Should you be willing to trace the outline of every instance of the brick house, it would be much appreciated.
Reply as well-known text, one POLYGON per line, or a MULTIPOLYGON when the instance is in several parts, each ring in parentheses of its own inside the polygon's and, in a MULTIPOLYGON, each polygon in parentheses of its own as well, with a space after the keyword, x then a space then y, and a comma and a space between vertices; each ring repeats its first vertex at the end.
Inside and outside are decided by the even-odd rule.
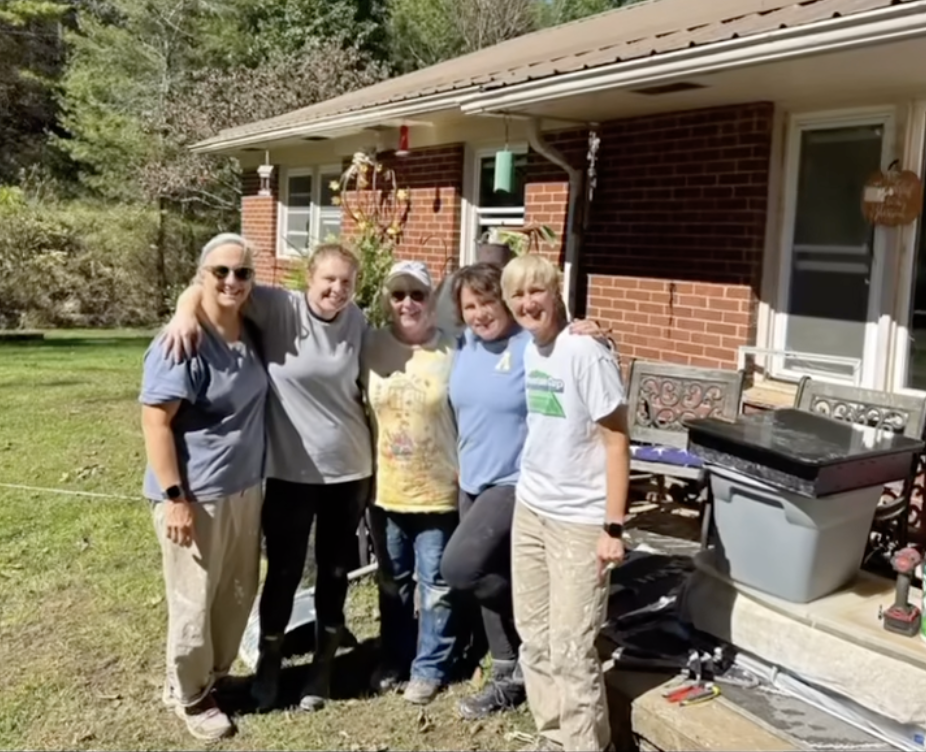
POLYGON ((926 71, 910 62, 926 57, 926 0, 652 0, 521 38, 281 116, 225 131, 193 147, 200 152, 233 154, 246 169, 241 230, 259 244, 259 279, 279 284, 294 264, 291 246, 309 246, 342 224, 326 185, 355 150, 376 148, 411 193, 411 209, 400 253, 426 261, 436 275, 473 260, 477 238, 491 225, 543 222, 558 232, 558 246, 542 249, 562 262, 571 310, 611 326, 623 353, 632 357, 710 367, 754 364, 765 391, 752 393, 757 401, 790 400, 789 387, 802 375, 894 391, 926 388, 926 263, 919 258, 920 222, 892 228, 865 223, 860 210, 866 179, 895 161, 921 175, 926 151, 926 71), (501 196, 492 190, 493 154, 506 145, 516 153, 517 180, 514 190, 501 196), (411 153, 399 158, 394 152, 400 127, 408 127, 411 153), (269 188, 261 195, 256 167, 273 165, 269 188), (593 165, 589 158, 590 139, 599 140, 593 165))

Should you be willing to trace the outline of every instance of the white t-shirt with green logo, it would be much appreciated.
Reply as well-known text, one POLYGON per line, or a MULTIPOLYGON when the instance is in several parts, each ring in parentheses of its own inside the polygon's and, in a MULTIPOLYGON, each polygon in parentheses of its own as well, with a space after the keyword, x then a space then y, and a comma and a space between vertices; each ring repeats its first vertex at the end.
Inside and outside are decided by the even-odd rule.
POLYGON ((528 434, 523 452, 517 494, 520 500, 539 514, 566 522, 601 525, 604 521, 606 500, 606 461, 603 435, 597 422, 611 414, 625 402, 625 394, 618 366, 612 353, 592 337, 570 334, 567 328, 551 344, 540 348, 532 341, 527 345, 524 357, 526 394, 528 406, 528 434))

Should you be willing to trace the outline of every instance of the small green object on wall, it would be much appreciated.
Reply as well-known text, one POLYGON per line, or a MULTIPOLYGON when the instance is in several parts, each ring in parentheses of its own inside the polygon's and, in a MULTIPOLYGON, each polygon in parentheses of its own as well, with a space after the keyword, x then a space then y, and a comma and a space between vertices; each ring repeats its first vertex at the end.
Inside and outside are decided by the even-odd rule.
POLYGON ((494 191, 512 192, 514 180, 514 154, 510 151, 506 149, 496 152, 495 156, 494 175, 494 191))

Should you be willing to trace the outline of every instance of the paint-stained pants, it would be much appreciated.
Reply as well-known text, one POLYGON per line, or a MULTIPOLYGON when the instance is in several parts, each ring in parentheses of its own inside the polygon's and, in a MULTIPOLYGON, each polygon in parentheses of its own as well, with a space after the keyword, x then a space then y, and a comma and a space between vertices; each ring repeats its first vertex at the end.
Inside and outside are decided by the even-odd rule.
POLYGON ((166 537, 164 503, 153 504, 154 527, 161 547, 168 613, 167 661, 167 690, 173 699, 184 706, 195 705, 210 691, 215 680, 228 673, 237 654, 258 587, 259 575, 262 490, 260 485, 214 502, 200 502, 192 505, 194 513, 194 543, 189 547, 178 546, 166 537))
POLYGON ((605 750, 611 742, 604 681, 595 641, 605 617, 607 588, 598 583, 596 544, 601 530, 600 526, 565 523, 537 514, 518 500, 515 509, 512 533, 512 567, 515 623, 522 640, 520 659, 529 704, 538 732, 562 744, 567 752, 605 750))

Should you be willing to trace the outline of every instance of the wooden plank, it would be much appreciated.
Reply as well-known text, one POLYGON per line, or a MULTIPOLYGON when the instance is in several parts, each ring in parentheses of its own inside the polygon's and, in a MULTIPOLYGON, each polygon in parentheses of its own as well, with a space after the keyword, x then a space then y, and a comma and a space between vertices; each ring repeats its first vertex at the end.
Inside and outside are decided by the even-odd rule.
POLYGON ((665 675, 611 670, 606 676, 614 741, 617 749, 660 750, 664 752, 737 752, 741 750, 751 750, 755 752, 792 752, 799 749, 783 738, 750 720, 730 707, 722 698, 700 705, 681 707, 666 701, 661 695, 668 680, 665 675))

